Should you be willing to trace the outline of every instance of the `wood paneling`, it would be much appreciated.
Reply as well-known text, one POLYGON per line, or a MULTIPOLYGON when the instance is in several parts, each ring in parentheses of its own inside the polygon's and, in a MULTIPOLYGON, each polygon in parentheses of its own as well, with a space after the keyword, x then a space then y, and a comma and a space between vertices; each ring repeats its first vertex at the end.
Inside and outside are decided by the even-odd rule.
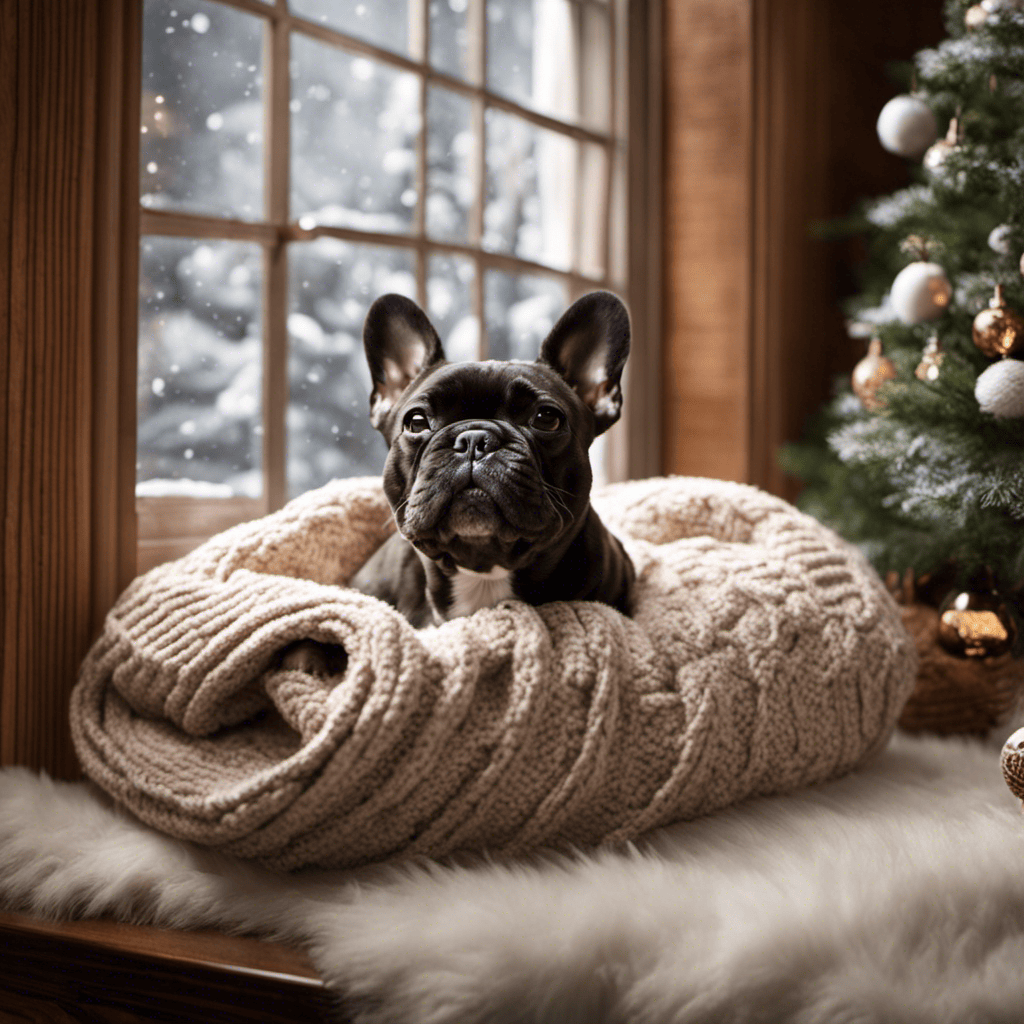
POLYGON ((67 768, 67 730, 52 724, 64 719, 68 690, 89 635, 89 571, 91 367, 89 332, 95 126, 96 27, 82 4, 68 4, 60 17, 51 19, 46 5, 25 2, 4 5, 4 37, 13 49, 2 62, 7 111, 0 180, 4 207, 2 244, 9 271, 3 276, 5 352, 1 364, 4 532, 0 560, 3 595, 3 689, 0 695, 0 749, 4 761, 67 768), (69 69, 67 75, 52 75, 54 66, 69 69))
POLYGON ((105 601, 123 582, 129 559, 118 559, 129 529, 106 518, 132 514, 116 497, 118 474, 117 438, 124 435, 117 396, 121 385, 102 378, 114 370, 108 356, 120 339, 122 260, 114 214, 119 202, 96 203, 98 192, 116 196, 121 177, 110 173, 106 154, 120 145, 120 132, 98 118, 99 103, 115 69, 123 66, 123 50, 107 44, 115 14, 135 5, 115 0, 50 4, 9 0, 0 7, 0 439, 0 504, 4 511, 0 569, 0 764, 18 763, 68 775, 76 769, 65 720, 68 693, 105 601), (98 435, 93 426, 100 417, 106 426, 98 435))
POLYGON ((669 472, 743 479, 746 475, 749 375, 746 352, 750 317, 750 275, 751 163, 753 120, 751 89, 752 6, 749 0, 675 0, 665 4, 664 64, 665 84, 664 188, 665 256, 663 443, 665 469, 669 472))
POLYGON ((668 472, 713 476, 751 482, 792 498, 795 482, 784 479, 775 462, 779 445, 800 436, 807 417, 827 399, 833 374, 848 371, 861 353, 845 336, 838 304, 855 290, 856 245, 821 242, 814 233, 815 224, 847 215, 858 198, 889 192, 908 182, 906 163, 882 151, 873 131, 879 109, 900 87, 885 73, 888 61, 910 59, 915 51, 942 38, 941 5, 925 0, 896 4, 865 0, 853 10, 844 0, 675 0, 665 5, 665 292, 664 469, 668 472))

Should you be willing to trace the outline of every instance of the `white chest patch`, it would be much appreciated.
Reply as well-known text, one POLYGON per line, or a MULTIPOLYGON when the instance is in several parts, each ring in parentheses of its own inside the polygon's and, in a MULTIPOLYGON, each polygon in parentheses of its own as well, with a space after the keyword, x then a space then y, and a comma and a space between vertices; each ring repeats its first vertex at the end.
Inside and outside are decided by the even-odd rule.
POLYGON ((482 608, 490 607, 513 596, 509 570, 495 566, 489 573, 478 573, 460 568, 450 581, 452 590, 452 605, 447 615, 449 619, 469 615, 482 608))

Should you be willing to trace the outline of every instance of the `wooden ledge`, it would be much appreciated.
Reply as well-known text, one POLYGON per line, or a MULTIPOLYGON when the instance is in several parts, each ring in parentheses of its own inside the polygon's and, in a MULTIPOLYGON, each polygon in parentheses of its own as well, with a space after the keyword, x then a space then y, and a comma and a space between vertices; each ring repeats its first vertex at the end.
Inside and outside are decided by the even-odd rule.
POLYGON ((0 1021, 104 1022, 126 1024, 134 1021, 309 1022, 340 1019, 325 987, 304 952, 277 943, 228 936, 210 931, 174 931, 99 920, 56 923, 12 913, 0 913, 0 1021))

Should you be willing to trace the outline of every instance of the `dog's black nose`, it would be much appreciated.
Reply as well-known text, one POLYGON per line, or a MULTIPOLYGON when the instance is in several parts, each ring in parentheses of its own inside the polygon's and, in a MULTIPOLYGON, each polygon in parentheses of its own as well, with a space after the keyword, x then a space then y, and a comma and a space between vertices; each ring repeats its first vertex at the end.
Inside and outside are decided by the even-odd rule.
POLYGON ((501 446, 501 440, 494 434, 484 429, 466 429, 459 433, 454 442, 453 449, 458 454, 467 455, 471 460, 477 460, 492 452, 501 446))

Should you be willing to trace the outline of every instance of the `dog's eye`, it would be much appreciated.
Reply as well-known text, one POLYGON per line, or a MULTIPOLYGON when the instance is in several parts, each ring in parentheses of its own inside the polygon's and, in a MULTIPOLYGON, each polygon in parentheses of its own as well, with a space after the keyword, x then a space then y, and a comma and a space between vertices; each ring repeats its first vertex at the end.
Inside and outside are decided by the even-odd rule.
POLYGON ((430 426, 428 418, 422 412, 416 411, 411 411, 406 416, 403 423, 404 429, 410 433, 417 434, 429 430, 430 426))
POLYGON ((541 406, 534 414, 531 420, 531 426, 539 431, 552 432, 557 430, 562 426, 563 418, 561 412, 556 408, 549 406, 541 406))

